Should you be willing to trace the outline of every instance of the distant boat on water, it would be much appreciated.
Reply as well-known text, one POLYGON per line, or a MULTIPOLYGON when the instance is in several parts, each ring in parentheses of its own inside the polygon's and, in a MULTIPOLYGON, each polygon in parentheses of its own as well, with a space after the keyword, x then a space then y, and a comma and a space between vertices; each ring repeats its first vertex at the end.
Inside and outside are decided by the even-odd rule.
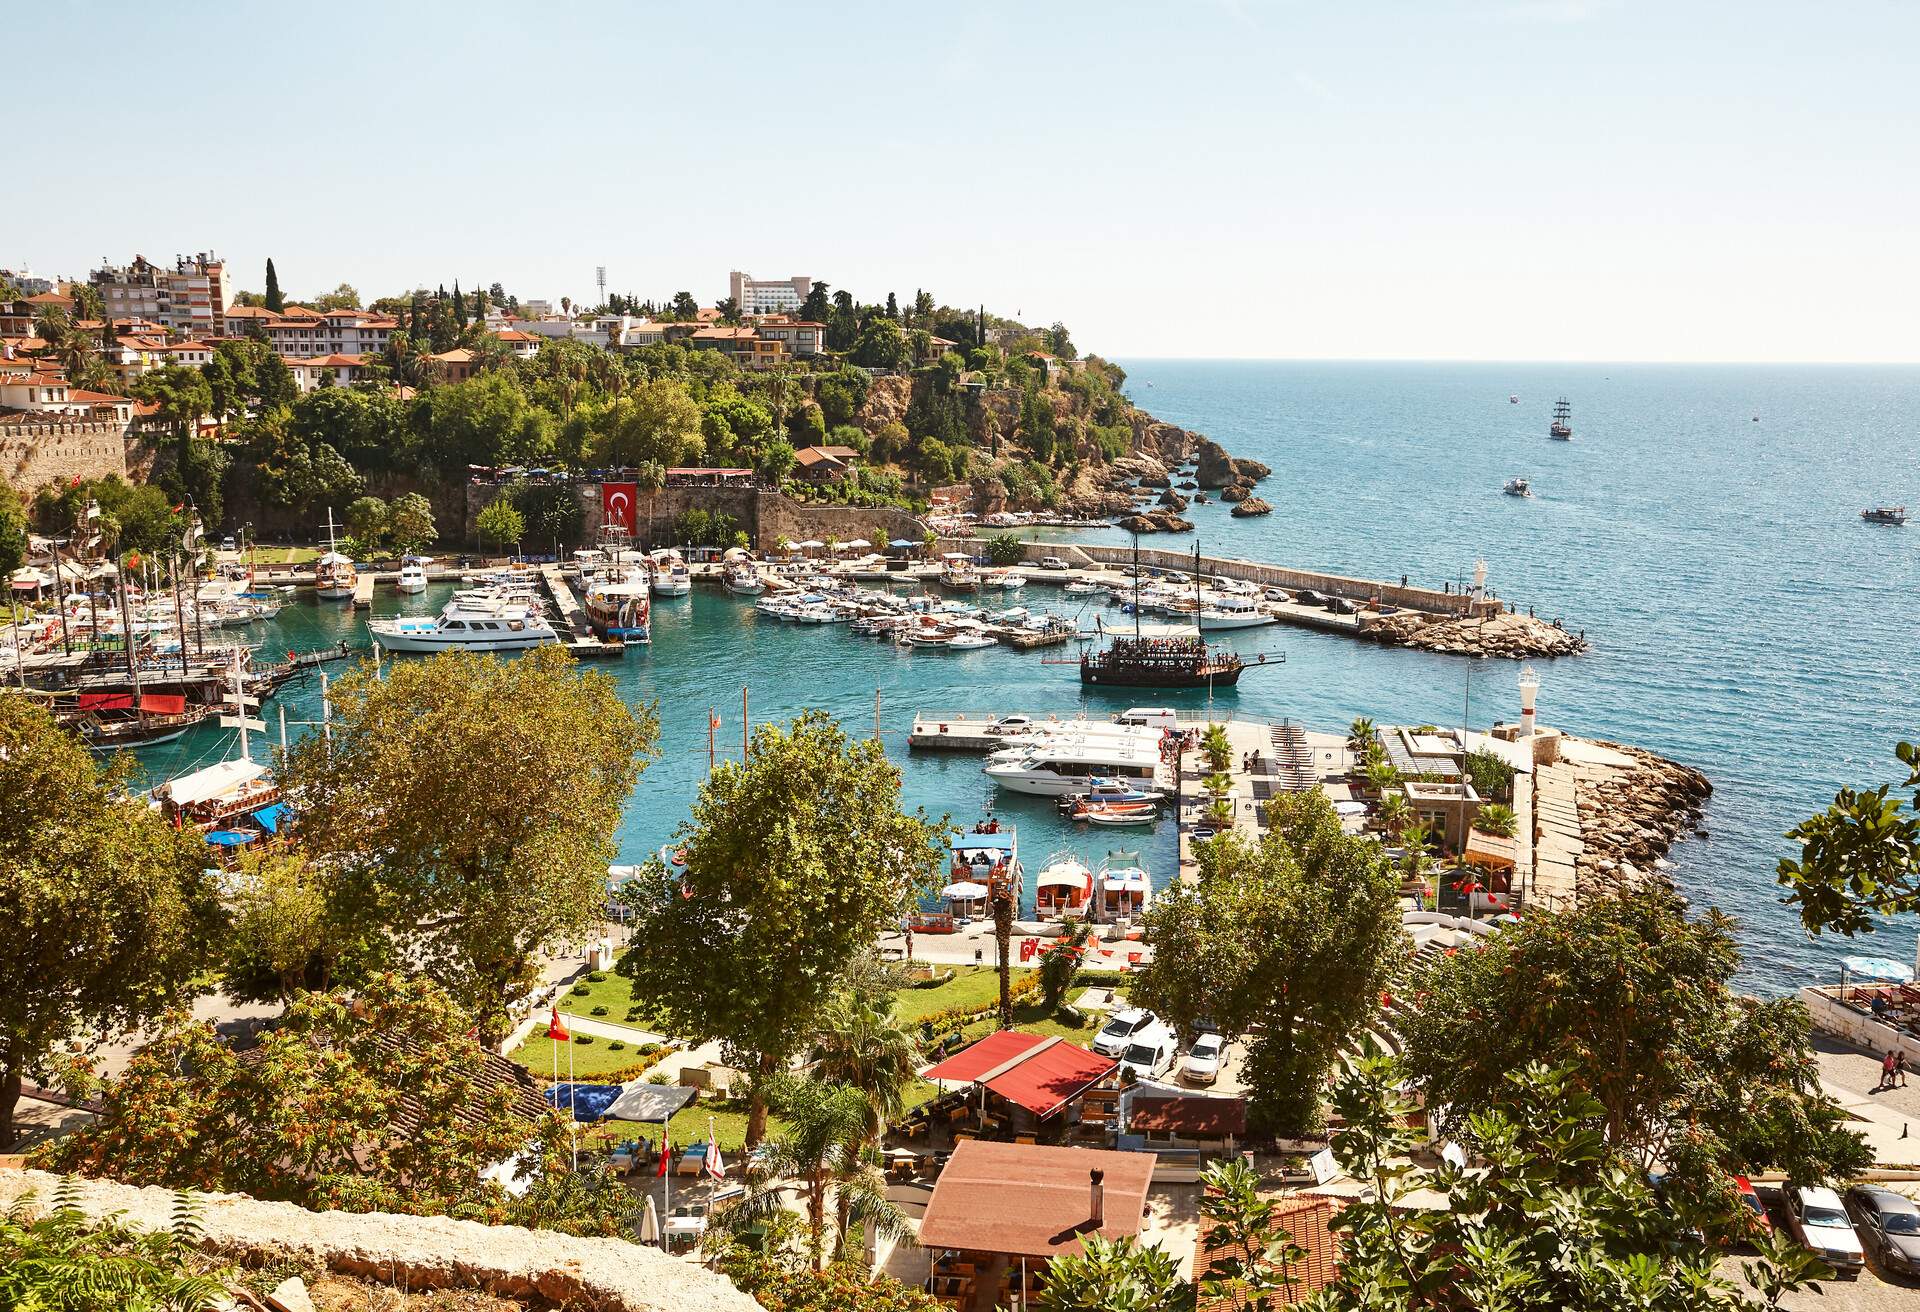
POLYGON ((1523 498, 1530 498, 1532 494, 1529 481, 1525 478, 1516 476, 1507 480, 1502 490, 1506 495, 1523 498))
POLYGON ((1570 404, 1564 397, 1556 402, 1549 431, 1551 437, 1557 440, 1570 440, 1572 433, 1570 414, 1570 404))
POLYGON ((1510 404, 1517 404, 1520 402, 1520 398, 1517 392, 1509 395, 1510 404))
POLYGON ((1867 508, 1860 512, 1862 520, 1869 523, 1903 526, 1909 521, 1906 507, 1901 506, 1867 508))

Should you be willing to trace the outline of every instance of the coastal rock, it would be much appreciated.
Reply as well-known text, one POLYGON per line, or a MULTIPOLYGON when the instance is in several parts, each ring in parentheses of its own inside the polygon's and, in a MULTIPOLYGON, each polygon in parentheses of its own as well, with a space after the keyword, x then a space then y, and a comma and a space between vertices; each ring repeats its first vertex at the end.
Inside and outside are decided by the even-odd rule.
POLYGON ((1171 480, 1165 473, 1143 476, 1139 481, 1139 486, 1146 488, 1167 488, 1171 486, 1171 480))
POLYGON ((1212 499, 1207 496, 1204 492, 1195 492, 1192 501, 1197 504, 1210 504, 1212 499))
POLYGON ((1220 491, 1220 500, 1229 503, 1235 503, 1245 501, 1250 495, 1252 490, 1243 485, 1236 483, 1227 486, 1220 491))
POLYGON ((1176 512, 1183 511, 1188 508, 1189 503, 1187 499, 1169 487, 1162 492, 1157 500, 1160 505, 1176 512))
POLYGON ((1199 485, 1190 479, 1186 479, 1177 484, 1178 488, 1184 491, 1195 491, 1199 485))
POLYGON ((1580 763, 1574 767, 1574 793, 1578 811, 1583 849, 1575 858, 1575 885, 1583 897, 1666 876, 1659 873, 1673 844, 1698 826, 1702 808, 1712 793, 1711 784, 1703 773, 1641 749, 1602 740, 1591 740, 1618 757, 1603 763, 1580 763))
POLYGON ((1250 458, 1232 458, 1232 465, 1239 477, 1250 484, 1266 478, 1271 475, 1272 469, 1264 463, 1250 458))
POLYGON ((1176 532, 1192 532, 1194 525, 1169 511, 1156 511, 1128 516, 1119 521, 1119 527, 1135 533, 1176 532))
POLYGON ((1250 497, 1235 505, 1231 512, 1232 516, 1242 518, 1270 514, 1273 508, 1262 499, 1257 497, 1250 497))
POLYGON ((1224 448, 1210 439, 1202 438, 1198 445, 1195 481, 1201 489, 1214 489, 1223 488, 1236 481, 1238 477, 1233 461, 1224 448))
POLYGON ((1365 621, 1361 633, 1381 643, 1446 654, 1524 658, 1570 656, 1589 650, 1587 640, 1554 624, 1533 617, 1508 612, 1472 619, 1406 610, 1365 621))

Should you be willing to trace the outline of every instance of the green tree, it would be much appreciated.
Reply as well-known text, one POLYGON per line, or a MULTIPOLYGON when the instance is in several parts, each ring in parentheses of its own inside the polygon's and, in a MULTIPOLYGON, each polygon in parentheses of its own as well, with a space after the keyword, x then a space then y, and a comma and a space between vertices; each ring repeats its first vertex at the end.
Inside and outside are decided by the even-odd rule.
POLYGON ((196 1021, 184 1011, 172 1011, 117 1079, 75 1082, 105 1104, 97 1120, 43 1150, 42 1160, 49 1168, 139 1184, 231 1192, 311 1206, 434 1214, 493 1196, 479 1172, 522 1151, 532 1127, 511 1112, 505 1096, 483 1095, 489 1051, 469 1035, 469 1017, 427 980, 382 974, 357 991, 300 995, 245 1061, 211 1023, 196 1021))
POLYGON ((525 532, 525 521, 520 511, 514 507, 510 498, 500 495, 483 508, 475 518, 475 531, 482 544, 490 542, 501 547, 522 542, 525 532))
POLYGON ((275 314, 283 313, 285 303, 273 261, 269 256, 266 264, 265 277, 264 308, 275 314))
POLYGON ((720 323, 728 325, 738 325, 742 319, 742 313, 740 305, 737 299, 730 296, 716 302, 716 308, 720 323))
POLYGON ((617 468, 632 467, 651 460, 667 467, 683 466, 700 457, 702 410, 682 381, 671 378, 657 378, 641 382, 594 414, 590 422, 592 431, 591 452, 595 464, 617 468))
POLYGON ((404 553, 418 553, 435 542, 438 536, 430 501, 423 495, 418 493, 407 493, 395 499, 391 506, 388 522, 388 529, 395 546, 404 553))
POLYGON ((104 300, 98 288, 91 283, 69 283, 69 291, 74 300, 74 316, 76 320, 94 321, 102 325, 102 341, 110 334, 110 325, 106 324, 107 315, 104 300))
POLYGON ((194 1243, 198 1214, 188 1199, 177 1200, 171 1229, 146 1230, 128 1223, 118 1213, 99 1219, 89 1218, 63 1187, 43 1211, 31 1192, 23 1195, 0 1217, 0 1307, 48 1312, 97 1312, 105 1308, 201 1312, 233 1306, 225 1281, 238 1273, 200 1253, 194 1243))
POLYGON ((1319 792, 1278 797, 1268 806, 1269 833, 1256 845, 1227 833, 1201 847, 1199 881, 1159 895, 1147 914, 1146 938, 1156 951, 1129 991, 1130 1002, 1152 1009, 1191 1037, 1203 1016, 1228 1038, 1254 1031, 1244 1069, 1252 1121, 1275 1134, 1296 1135, 1317 1123, 1323 1082, 1338 1055, 1370 1021, 1402 946, 1397 883, 1373 841, 1344 833, 1330 803, 1319 792))
POLYGON ((862 327, 852 349, 852 359, 857 364, 874 368, 897 369, 907 360, 907 345, 904 332, 895 318, 889 315, 873 317, 862 327))
POLYGON ((545 460, 553 449, 556 422, 550 410, 534 406, 511 372, 496 369, 455 384, 435 388, 419 403, 426 428, 425 453, 440 469, 458 470, 467 465, 535 464, 545 460))
POLYGON ((357 924, 344 900, 330 896, 331 882, 300 853, 289 851, 264 855, 244 854, 231 904, 231 924, 224 942, 223 991, 236 999, 288 1002, 303 991, 331 989, 340 977, 345 961, 363 968, 382 955, 377 926, 357 924))
POLYGON ((290 752, 282 778, 306 802, 299 832, 306 853, 353 883, 347 895, 380 921, 412 960, 472 1015, 484 1041, 497 1042, 507 1031, 509 1008, 537 982, 537 953, 548 943, 584 935, 603 920, 607 871, 623 804, 656 746, 659 719, 652 704, 630 709, 605 674, 578 670, 562 649, 548 645, 509 661, 458 653, 393 665, 380 680, 365 669, 334 684, 331 736, 310 735, 290 752))
POLYGON ((342 282, 332 291, 318 298, 314 307, 321 311, 357 309, 361 308, 361 298, 356 289, 346 282, 342 282))
POLYGON ((1807 819, 1786 834, 1801 846, 1798 859, 1781 858, 1776 878, 1787 889, 1786 904, 1798 907, 1803 924, 1812 935, 1832 930, 1848 936, 1874 931, 1876 917, 1910 914, 1920 909, 1920 747, 1902 740, 1894 751, 1907 776, 1897 787, 1914 791, 1911 801, 1892 795, 1894 785, 1884 784, 1873 790, 1841 789, 1828 809, 1807 819))
MULTIPOLYGON (((762 450, 756 463, 756 470, 767 482, 776 486, 790 474, 796 462, 795 448, 786 440, 774 440, 762 450)), ((817 409, 809 413, 819 414, 817 409)))
POLYGON ((905 1091, 914 1081, 922 1061, 922 1048, 914 1032, 899 1020, 891 996, 865 997, 850 989, 842 993, 823 1015, 814 1033, 808 1055, 816 1079, 857 1089, 868 1101, 867 1142, 876 1143, 903 1106, 905 1091))
POLYGON ((0 1148, 14 1142, 13 1116, 26 1075, 47 1073, 52 1057, 66 1045, 139 1026, 183 998, 215 935, 221 916, 199 836, 178 831, 129 792, 136 772, 130 756, 102 766, 42 709, 23 696, 0 699, 0 826, 0 900, 12 929, 0 937, 0 1148))
POLYGON ((1090 925, 1068 917, 1063 920, 1061 936, 1044 949, 1039 965, 1039 977, 1044 1005, 1049 1013, 1063 1005, 1076 973, 1083 962, 1093 940, 1093 931, 1090 925))
POLYGON ((785 1129, 763 1145, 748 1167, 745 1196, 721 1208, 713 1218, 715 1242, 730 1239, 755 1226, 765 1226, 771 1216, 785 1209, 785 1192, 797 1188, 805 1208, 807 1253, 812 1267, 844 1257, 850 1229, 859 1222, 886 1236, 912 1243, 912 1231, 899 1208, 887 1198, 885 1180, 867 1135, 869 1104, 865 1093, 852 1087, 809 1080, 785 1080, 775 1090, 785 1129))
POLYGON ((130 390, 136 398, 153 403, 158 407, 156 418, 173 433, 184 462, 187 445, 193 436, 198 420, 213 410, 212 393, 206 379, 197 368, 178 365, 168 365, 134 379, 130 390))
POLYGON ((1466 768, 1469 782, 1481 797, 1504 802, 1511 800, 1515 768, 1490 749, 1480 748, 1469 753, 1466 758, 1466 768))
POLYGON ((863 1260, 852 1260, 818 1271, 809 1268, 793 1269, 776 1259, 740 1245, 729 1252, 718 1266, 741 1291, 756 1299, 762 1307, 791 1312, 941 1312, 948 1306, 919 1289, 888 1276, 869 1272, 863 1260))
POLYGON ((1645 1169, 1657 1161, 1701 1193, 1724 1192, 1727 1175, 1779 1167, 1798 1183, 1851 1176, 1869 1160, 1840 1108, 1820 1092, 1806 1011, 1795 999, 1743 1000, 1732 987, 1739 960, 1731 919, 1715 911, 1689 918, 1684 898, 1657 882, 1620 897, 1589 900, 1570 912, 1531 914, 1519 925, 1435 963, 1395 1022, 1405 1042, 1406 1065, 1449 1132, 1469 1134, 1474 1114, 1498 1108, 1513 1088, 1507 1075, 1534 1062, 1564 1068, 1582 1095, 1593 1100, 1593 1129, 1615 1153, 1645 1169))
POLYGON ((1001 567, 1013 566, 1023 563, 1026 557, 1026 548, 1021 540, 1010 534, 1002 534, 989 539, 987 545, 989 558, 993 565, 1001 567))
POLYGON ((364 496, 357 499, 347 507, 344 517, 344 525, 363 553, 369 555, 376 554, 388 531, 390 514, 388 504, 379 497, 364 496))
POLYGON ((1056 1256, 1049 1264, 1047 1278, 1033 1304, 1043 1312, 1195 1312, 1194 1287, 1182 1277, 1179 1261, 1156 1245, 1142 1246, 1130 1236, 1114 1240, 1096 1232, 1084 1237, 1081 1252, 1056 1256))
POLYGON ((814 281, 800 308, 799 316, 802 320, 824 324, 828 316, 830 305, 828 293, 828 284, 822 281, 814 281))
POLYGON ((1477 808, 1471 827, 1481 832, 1500 837, 1511 838, 1517 833, 1518 819, 1512 808, 1498 802, 1488 802, 1477 808))
POLYGON ((24 565, 28 548, 28 523, 25 503, 19 492, 4 480, 0 478, 0 577, 9 576, 24 565))
POLYGON ((899 804, 900 774, 876 741, 850 739, 829 716, 813 710, 784 728, 769 723, 756 730, 746 763, 723 763, 711 773, 674 844, 685 851, 685 873, 678 878, 654 861, 623 895, 638 924, 635 943, 618 968, 633 981, 634 995, 675 1033, 697 1041, 717 1040, 752 1074, 747 1141, 756 1145, 765 1134, 765 1086, 814 1033, 850 960, 869 949, 934 877, 939 829, 922 813, 905 814, 899 804))
POLYGON ((668 317, 677 321, 688 322, 698 320, 699 310, 698 304, 690 292, 682 291, 675 294, 668 308, 668 317))
POLYGON ((562 543, 578 540, 584 523, 584 510, 572 484, 516 484, 510 491, 511 502, 523 516, 535 542, 554 544, 556 556, 562 543))

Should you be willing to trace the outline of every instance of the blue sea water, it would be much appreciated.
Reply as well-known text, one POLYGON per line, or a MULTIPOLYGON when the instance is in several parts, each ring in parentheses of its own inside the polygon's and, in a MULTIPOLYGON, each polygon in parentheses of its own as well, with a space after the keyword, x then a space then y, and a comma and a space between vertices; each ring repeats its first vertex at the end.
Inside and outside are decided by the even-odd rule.
MULTIPOLYGON (((1880 501, 1920 504, 1920 368, 1286 363, 1127 360, 1130 394, 1149 411, 1274 467, 1260 491, 1275 513, 1237 522, 1218 504, 1189 511, 1203 551, 1433 584, 1467 578, 1481 558, 1499 595, 1587 633, 1591 654, 1540 664, 1542 722, 1644 746, 1707 772, 1716 789, 1704 820, 1710 836, 1677 847, 1675 876, 1689 896, 1741 919, 1749 986, 1772 993, 1829 973, 1847 950, 1907 958, 1914 924, 1886 927, 1868 947, 1807 939, 1776 893, 1774 862, 1792 849, 1781 834, 1843 786, 1894 778, 1893 742, 1920 729, 1912 662, 1920 580, 1920 530, 1865 526, 1857 511, 1880 501), (1573 405, 1575 440, 1559 444, 1545 436, 1551 402, 1564 394, 1573 405), (1505 498, 1499 487, 1515 473, 1532 479, 1534 499, 1505 498)), ((719 715, 718 754, 739 756, 743 685, 755 723, 825 706, 861 735, 872 732, 877 691, 884 743, 904 767, 906 801, 969 823, 991 802, 1018 826, 1029 872, 1060 847, 1094 860, 1111 847, 1141 848, 1157 879, 1172 870, 1172 831, 1076 831, 1045 800, 993 795, 974 757, 908 754, 904 736, 916 709, 1111 711, 1146 702, 1204 706, 1205 696, 1082 691, 1073 667, 1002 649, 945 655, 906 654, 833 626, 783 625, 714 590, 656 602, 653 646, 606 667, 629 698, 659 702, 662 748, 631 802, 619 836, 622 861, 644 860, 684 821, 708 763, 708 713, 719 715)), ((1516 714, 1518 665, 1382 649, 1308 631, 1272 627, 1232 636, 1243 650, 1285 650, 1284 667, 1250 673, 1219 707, 1331 730, 1364 713, 1384 721, 1487 724, 1516 714)), ((288 607, 262 639, 270 652, 366 638, 364 624, 343 605, 304 599, 288 607)), ((225 748, 210 731, 147 754, 149 772, 170 775, 225 748)), ((445 590, 404 599, 383 588, 375 613, 432 611, 445 590)), ((316 719, 317 686, 282 694, 291 720, 316 719)), ((1070 611, 1068 599, 1033 585, 1020 600, 1070 611)), ((1152 545, 1191 547, 1193 538, 1162 535, 1152 545)))

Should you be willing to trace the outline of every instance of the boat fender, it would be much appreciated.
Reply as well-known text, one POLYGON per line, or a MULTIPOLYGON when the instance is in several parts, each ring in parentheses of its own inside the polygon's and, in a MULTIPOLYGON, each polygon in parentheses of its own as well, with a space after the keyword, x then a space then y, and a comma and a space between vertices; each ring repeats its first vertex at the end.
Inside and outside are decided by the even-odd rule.
POLYGON ((943 723, 938 726, 938 732, 945 735, 948 731, 948 726, 943 723))

